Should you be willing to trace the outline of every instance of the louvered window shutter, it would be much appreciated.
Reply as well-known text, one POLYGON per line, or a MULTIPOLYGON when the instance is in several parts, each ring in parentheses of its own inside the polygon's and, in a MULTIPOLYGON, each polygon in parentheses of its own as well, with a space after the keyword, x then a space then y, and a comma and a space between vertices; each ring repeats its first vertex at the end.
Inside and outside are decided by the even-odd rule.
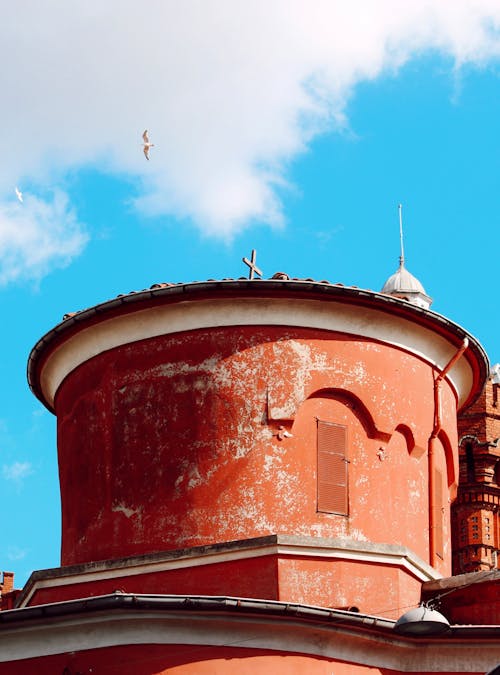
POLYGON ((345 426, 317 420, 317 483, 318 511, 348 515, 348 477, 347 444, 347 430, 345 426))

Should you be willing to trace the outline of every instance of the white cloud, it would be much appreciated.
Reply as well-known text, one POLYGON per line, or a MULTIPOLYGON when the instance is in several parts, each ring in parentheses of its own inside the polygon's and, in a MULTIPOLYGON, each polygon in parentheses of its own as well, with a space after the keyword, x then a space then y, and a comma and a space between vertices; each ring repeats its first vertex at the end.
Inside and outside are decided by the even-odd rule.
POLYGON ((33 473, 33 469, 30 462, 21 462, 17 461, 9 465, 3 465, 2 473, 5 480, 16 482, 14 483, 19 483, 25 478, 29 475, 33 473))
POLYGON ((7 556, 8 560, 12 562, 16 562, 21 560, 25 558, 28 552, 28 549, 22 549, 16 546, 9 546, 7 550, 7 556))
MULTIPOLYGON (((363 0, 253 0, 151 0, 145 5, 132 0, 74 3, 57 0, 41 3, 18 0, 3 7, 0 37, 3 62, 16 65, 0 70, 3 118, 0 139, 5 150, 0 169, 0 194, 33 180, 50 186, 70 168, 93 164, 106 171, 135 177, 142 193, 135 206, 150 213, 174 214, 190 218, 207 234, 227 237, 256 220, 278 226, 284 221, 277 186, 286 185, 286 167, 319 132, 345 125, 346 105, 357 83, 394 71, 415 55, 434 49, 450 56, 458 67, 465 63, 484 64, 500 55, 500 3, 496 0, 363 0), (140 136, 146 126, 155 145, 148 163, 141 153, 140 136)), ((8 223, 17 223, 18 213, 4 204, 1 212, 4 231, 11 237, 15 260, 4 270, 4 281, 26 271, 39 275, 53 263, 69 260, 82 247, 82 234, 66 204, 63 209, 63 226, 52 230, 42 244, 47 247, 46 261, 32 259, 43 229, 37 219, 55 223, 50 213, 34 210, 24 240, 17 242, 8 223)))
POLYGON ((67 196, 57 190, 51 198, 44 200, 32 195, 24 194, 22 204, 15 200, 0 202, 0 285, 22 278, 39 279, 52 267, 65 267, 72 258, 80 253, 87 241, 87 237, 77 219, 75 214, 69 206, 67 196))

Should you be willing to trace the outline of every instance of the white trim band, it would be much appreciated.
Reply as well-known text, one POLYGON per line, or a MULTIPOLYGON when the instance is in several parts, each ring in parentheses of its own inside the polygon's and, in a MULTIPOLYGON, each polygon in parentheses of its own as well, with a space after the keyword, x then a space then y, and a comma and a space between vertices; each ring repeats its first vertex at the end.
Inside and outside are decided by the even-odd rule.
MULTIPOLYGON (((139 310, 101 321, 71 336, 49 355, 40 375, 41 388, 51 407, 58 389, 65 377, 82 363, 110 349, 145 339, 198 329, 235 326, 282 326, 311 328, 338 332, 373 339, 408 351, 441 369, 456 351, 456 347, 435 331, 409 320, 380 310, 333 301, 327 303, 316 300, 243 298, 187 301, 139 310)), ((460 405, 466 400, 473 383, 472 370, 466 359, 461 359, 453 369, 450 379, 457 393, 460 405)))
MULTIPOLYGON (((441 637, 437 642, 424 639, 417 647, 414 640, 406 640, 386 630, 378 633, 368 629, 375 624, 374 618, 363 628, 337 622, 328 623, 320 619, 316 622, 292 618, 285 619, 273 614, 248 614, 239 608, 237 615, 227 612, 211 614, 207 612, 172 610, 102 610, 92 614, 82 613, 62 618, 43 619, 11 627, 4 626, 0 632, 0 663, 124 645, 192 645, 194 650, 201 645, 219 648, 246 648, 250 658, 253 650, 275 650, 281 662, 287 654, 319 656, 338 661, 403 672, 484 672, 498 662, 498 641, 475 638, 473 629, 469 638, 441 637)), ((186 647, 186 659, 189 660, 189 647, 186 647)), ((310 672, 315 672, 313 661, 310 672)))
POLYGON ((360 547, 318 545, 310 544, 277 543, 273 544, 219 552, 209 551, 200 555, 186 554, 169 558, 167 554, 164 559, 151 561, 144 560, 140 561, 131 560, 128 564, 96 563, 89 564, 89 570, 70 573, 65 572, 65 568, 61 568, 61 576, 37 579, 19 607, 28 606, 32 597, 38 590, 148 574, 167 572, 173 570, 238 561, 272 555, 276 556, 315 557, 375 564, 402 568, 419 580, 425 582, 442 578, 434 569, 410 552, 385 550, 383 546, 372 546, 364 550, 360 547))

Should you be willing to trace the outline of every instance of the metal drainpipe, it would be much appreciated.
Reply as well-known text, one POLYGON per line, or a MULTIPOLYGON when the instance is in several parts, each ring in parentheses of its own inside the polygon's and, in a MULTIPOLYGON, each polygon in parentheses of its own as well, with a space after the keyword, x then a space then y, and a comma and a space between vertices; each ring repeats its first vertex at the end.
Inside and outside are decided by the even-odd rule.
POLYGON ((428 451, 428 480, 429 522, 429 563, 433 568, 435 560, 435 549, 434 534, 435 527, 434 472, 434 448, 436 440, 442 428, 440 386, 442 381, 451 369, 460 358, 468 347, 469 343, 468 338, 464 338, 462 345, 455 354, 437 376, 434 381, 434 426, 429 440, 428 451))

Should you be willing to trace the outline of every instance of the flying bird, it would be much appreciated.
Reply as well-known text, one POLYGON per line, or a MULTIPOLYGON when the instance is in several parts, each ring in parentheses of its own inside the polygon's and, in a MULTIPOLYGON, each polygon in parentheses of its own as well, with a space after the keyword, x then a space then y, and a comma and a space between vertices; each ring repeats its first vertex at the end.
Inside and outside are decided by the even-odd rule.
POLYGON ((149 139, 148 132, 149 131, 145 130, 142 136, 143 140, 143 151, 145 156, 148 161, 149 159, 149 149, 155 145, 151 143, 149 139))
POLYGON ((23 201, 23 197, 22 192, 17 188, 19 187, 15 187, 15 192, 18 199, 22 204, 23 201))

